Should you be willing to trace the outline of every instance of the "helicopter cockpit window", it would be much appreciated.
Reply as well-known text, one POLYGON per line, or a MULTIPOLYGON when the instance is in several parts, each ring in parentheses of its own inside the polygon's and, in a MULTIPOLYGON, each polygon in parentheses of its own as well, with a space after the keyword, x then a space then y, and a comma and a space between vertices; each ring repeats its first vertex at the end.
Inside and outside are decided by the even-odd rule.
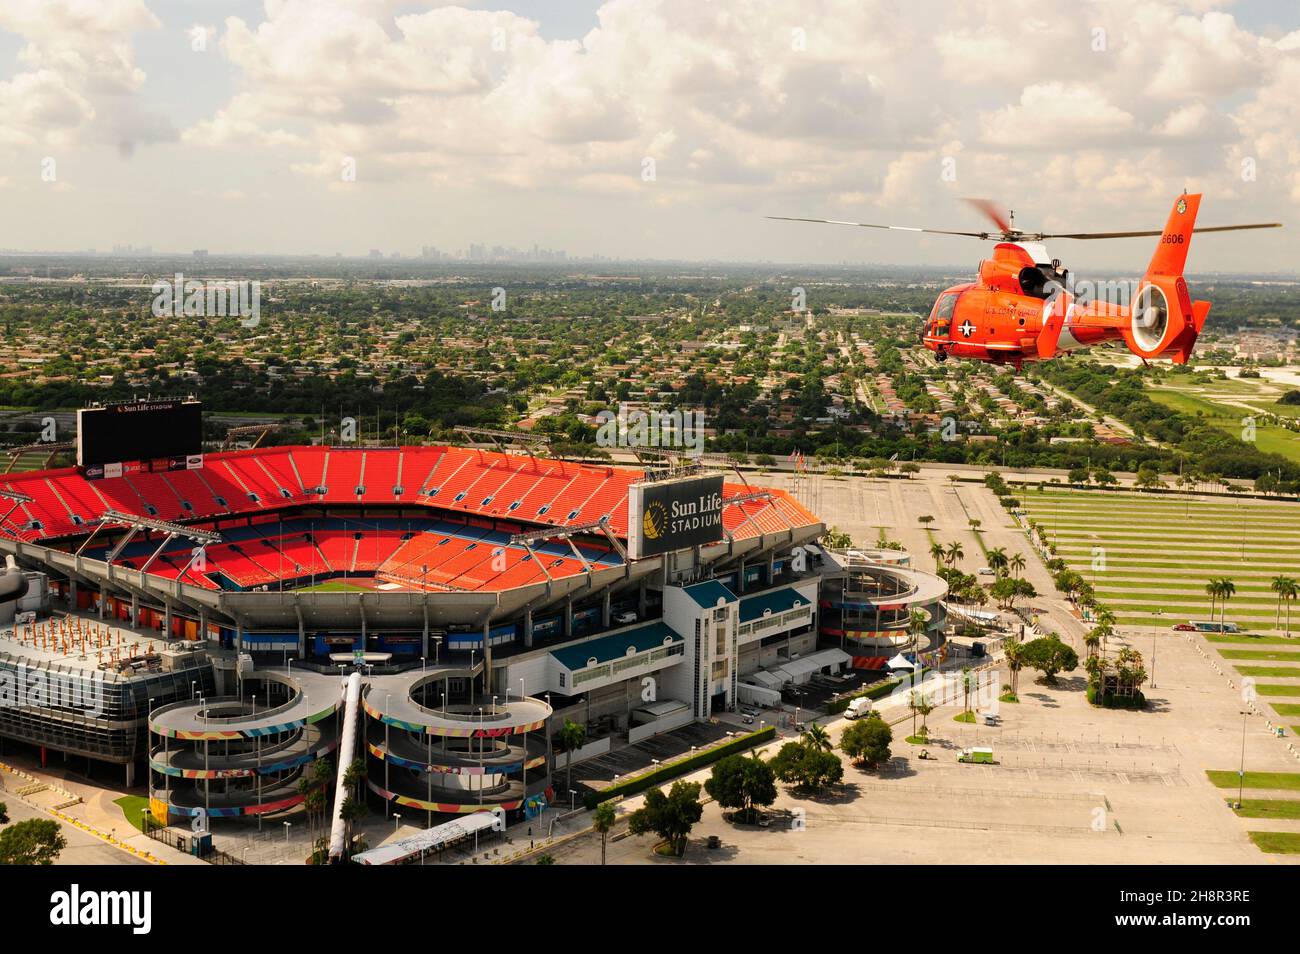
POLYGON ((958 296, 956 293, 942 295, 937 302, 935 308, 933 318, 936 324, 945 325, 950 321, 954 312, 958 296))

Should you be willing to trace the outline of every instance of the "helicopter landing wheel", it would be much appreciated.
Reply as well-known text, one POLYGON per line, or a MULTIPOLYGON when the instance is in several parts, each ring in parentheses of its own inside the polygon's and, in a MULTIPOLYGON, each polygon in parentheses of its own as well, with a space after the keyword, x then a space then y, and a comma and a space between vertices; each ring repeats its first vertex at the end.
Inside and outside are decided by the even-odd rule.
POLYGON ((946 351, 941 348, 936 350, 936 359, 938 362, 942 362, 946 361, 948 356, 946 351))

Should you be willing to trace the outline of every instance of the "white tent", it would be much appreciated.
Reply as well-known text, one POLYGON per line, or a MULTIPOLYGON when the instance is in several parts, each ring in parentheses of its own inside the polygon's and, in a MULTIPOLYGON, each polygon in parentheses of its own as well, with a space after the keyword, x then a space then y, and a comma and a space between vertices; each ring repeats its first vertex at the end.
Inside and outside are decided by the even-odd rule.
POLYGON ((892 670, 905 669, 913 672, 916 668, 915 664, 910 661, 901 653, 900 653, 888 661, 887 668, 892 670))

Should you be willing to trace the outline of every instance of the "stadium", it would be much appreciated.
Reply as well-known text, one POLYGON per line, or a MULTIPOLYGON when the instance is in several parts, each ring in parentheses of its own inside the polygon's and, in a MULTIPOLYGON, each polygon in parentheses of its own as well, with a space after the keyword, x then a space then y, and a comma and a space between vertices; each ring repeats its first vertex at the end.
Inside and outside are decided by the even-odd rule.
POLYGON ((465 446, 282 446, 202 453, 197 404, 189 401, 111 406, 80 414, 77 466, 0 475, 0 547, 28 584, 1 606, 0 672, 22 689, 40 678, 66 692, 19 692, 19 704, 0 708, 0 735, 57 753, 125 766, 128 787, 140 762, 147 764, 152 814, 164 824, 184 816, 229 817, 286 811, 303 801, 298 783, 318 759, 367 758, 366 785, 375 798, 440 817, 497 808, 529 818, 553 800, 554 728, 563 719, 581 722, 593 737, 632 743, 747 704, 780 705, 782 686, 852 666, 871 669, 908 644, 914 606, 929 612, 932 650, 941 641, 943 588, 927 575, 877 559, 844 561, 816 544, 827 527, 786 491, 751 485, 741 473, 657 458, 636 469, 465 446), (823 608, 835 625, 818 628, 823 608))

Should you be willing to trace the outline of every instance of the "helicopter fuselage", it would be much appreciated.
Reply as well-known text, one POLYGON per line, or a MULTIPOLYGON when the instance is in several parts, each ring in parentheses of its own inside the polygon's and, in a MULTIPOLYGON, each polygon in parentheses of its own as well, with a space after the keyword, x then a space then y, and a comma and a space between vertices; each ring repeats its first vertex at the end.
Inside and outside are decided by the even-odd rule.
POLYGON ((980 263, 978 280, 945 289, 937 298, 922 334, 923 343, 942 360, 950 356, 1020 366, 1025 362, 1053 356, 1040 353, 1039 342, 1045 326, 1056 315, 1061 326, 1055 351, 1069 351, 1120 338, 1129 313, 1127 306, 1094 298, 1081 303, 1068 288, 1068 275, 1054 266, 1035 261, 1034 247, 1005 241, 994 247, 993 257, 980 263))

